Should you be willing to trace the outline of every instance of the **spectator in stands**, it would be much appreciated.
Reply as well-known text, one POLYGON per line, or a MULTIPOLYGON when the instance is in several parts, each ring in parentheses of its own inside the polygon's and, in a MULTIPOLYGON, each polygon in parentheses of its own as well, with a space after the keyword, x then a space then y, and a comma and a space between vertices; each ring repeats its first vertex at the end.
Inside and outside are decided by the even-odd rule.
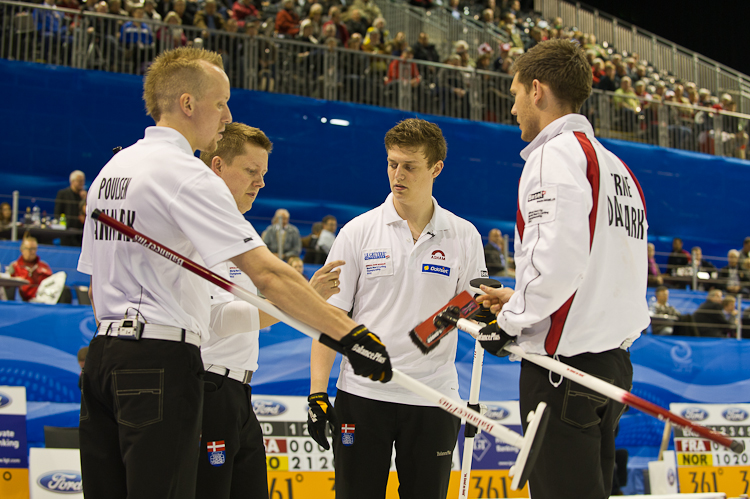
POLYGON ((5 202, 0 203, 0 230, 4 229, 11 226, 14 221, 12 217, 12 209, 9 203, 5 202))
POLYGON ((186 26, 192 26, 194 21, 194 14, 190 12, 187 8, 187 0, 174 0, 174 8, 173 12, 177 14, 181 21, 181 25, 186 26))
MULTIPOLYGON (((77 170, 70 173, 69 178, 69 187, 58 191, 55 202, 55 207, 54 216, 59 220, 62 214, 66 215, 68 229, 82 229, 82 225, 78 221, 77 217, 79 205, 82 199, 86 197, 85 184, 85 175, 81 170, 77 170)), ((65 236, 61 238, 61 243, 66 246, 81 246, 81 235, 75 236, 65 236)))
POLYGON ((524 46, 524 50, 527 51, 539 43, 544 40, 543 30, 538 27, 533 27, 529 33, 530 36, 526 40, 524 46))
POLYGON ((410 62, 413 56, 413 52, 411 48, 407 46, 402 52, 400 58, 391 61, 388 67, 388 72, 384 79, 386 89, 395 103, 397 103, 401 92, 411 92, 414 102, 419 102, 418 90, 421 82, 421 76, 415 63, 410 62), (408 68, 408 75, 409 87, 400 84, 400 79, 401 76, 400 71, 408 68))
POLYGON ((707 272, 710 274, 716 273, 717 269, 714 264, 707 260, 703 259, 702 252, 702 248, 698 246, 694 246, 691 251, 692 262, 698 272, 707 272))
POLYGON ((372 26, 368 28, 368 32, 372 30, 376 30, 380 32, 382 42, 385 43, 387 42, 390 36, 390 32, 386 28, 386 21, 384 17, 380 16, 373 21, 372 26))
POLYGON ((150 46, 153 42, 153 34, 149 25, 141 21, 144 17, 144 10, 142 6, 138 5, 133 9, 132 13, 133 21, 129 21, 123 24, 120 33, 120 40, 125 48, 129 48, 133 46, 150 46))
POLYGON ((461 20, 463 13, 463 8, 460 4, 462 0, 449 0, 448 6, 446 7, 452 17, 458 20, 461 20))
POLYGON ((488 242, 484 247, 485 261, 489 275, 494 276, 504 275, 507 265, 504 253, 504 242, 502 234, 500 230, 496 228, 490 230, 488 237, 488 242))
POLYGON ((719 289, 713 289, 708 292, 707 300, 698 307, 693 316, 701 337, 727 337, 728 332, 731 331, 731 322, 726 318, 725 312, 723 292, 719 289))
POLYGON ((745 274, 744 270, 739 264, 740 252, 733 249, 727 253, 728 264, 719 270, 718 279, 724 283, 720 287, 727 293, 732 294, 736 294, 740 293, 747 294, 748 278, 745 274))
POLYGON ((656 90, 655 91, 654 96, 658 97, 661 101, 665 100, 667 90, 666 85, 663 81, 658 81, 655 86, 656 90))
POLYGON ((325 261, 336 238, 337 224, 336 218, 332 215, 326 215, 322 221, 322 229, 319 236, 316 247, 321 253, 323 256, 323 262, 325 261))
POLYGON ((300 29, 300 19, 294 8, 294 0, 283 0, 282 4, 283 8, 277 13, 275 23, 275 30, 278 35, 283 38, 292 38, 298 34, 300 29))
POLYGON ((696 84, 692 82, 688 82, 684 85, 686 96, 688 100, 691 105, 698 105, 699 99, 698 90, 696 84))
POLYGON ((345 25, 342 23, 340 18, 341 14, 341 9, 337 6, 332 6, 329 11, 329 19, 324 23, 323 27, 331 24, 335 26, 336 32, 336 36, 341 46, 346 46, 347 42, 349 38, 349 33, 345 25))
MULTIPOLYGON (((296 40, 313 44, 318 44, 318 40, 313 33, 313 27, 311 19, 304 19, 300 25, 300 32, 299 32, 296 40)), ((309 49, 306 48, 298 54, 298 57, 307 57, 310 53, 309 49)))
POLYGON ((620 81, 620 88, 617 89, 613 98, 613 103, 617 111, 617 117, 619 121, 619 128, 623 131, 632 133, 636 131, 636 126, 637 116, 640 111, 640 102, 631 86, 632 79, 627 76, 623 76, 620 81))
POLYGON ((502 20, 499 24, 500 29, 506 32, 510 38, 513 46, 519 48, 523 48, 524 44, 522 36, 516 24, 516 16, 510 12, 506 12, 503 16, 502 20))
POLYGON ((739 250, 740 258, 740 264, 744 267, 744 262, 750 258, 750 237, 746 237, 743 242, 743 246, 741 250, 739 250))
POLYGON ((272 224, 265 229, 262 234, 262 238, 269 250, 283 260, 292 256, 299 256, 301 252, 301 240, 298 228, 289 223, 290 217, 288 210, 284 209, 278 209, 273 217, 272 224))
POLYGON ((370 24, 375 24, 375 19, 382 17, 381 9, 375 4, 373 0, 354 0, 349 9, 358 9, 362 14, 366 21, 370 24))
POLYGON ((38 245, 36 238, 26 236, 23 239, 20 248, 21 252, 21 256, 8 267, 7 271, 10 276, 21 278, 28 280, 30 284, 19 287, 19 293, 23 301, 28 301, 35 297, 40 283, 45 279, 51 276, 52 272, 48 264, 42 261, 37 255, 38 245))
POLYGON ((493 62, 492 67, 493 71, 504 73, 508 72, 504 69, 505 65, 505 62, 512 47, 511 43, 502 43, 497 45, 499 50, 498 56, 493 62))
POLYGON ((419 33, 418 41, 412 46, 414 57, 414 59, 437 63, 440 59, 436 48, 434 44, 430 43, 428 35, 424 32, 419 33))
POLYGON ((146 18, 155 21, 161 21, 162 17, 160 13, 156 10, 156 4, 154 0, 145 0, 143 5, 144 7, 144 18, 146 18))
POLYGON ((676 275, 679 268, 690 266, 691 256, 687 251, 683 249, 683 242, 681 238, 674 238, 672 242, 672 253, 669 255, 667 263, 667 270, 672 275, 676 275))
POLYGON ((604 76, 600 78, 600 81, 598 87, 601 90, 614 92, 618 89, 617 82, 615 67, 611 62, 606 62, 604 68, 604 76))
POLYGON ((122 9, 122 5, 121 0, 108 0, 107 5, 108 3, 108 13, 112 15, 124 16, 128 16, 128 12, 122 9))
POLYGON ((469 46, 467 42, 463 40, 459 40, 454 43, 454 53, 459 56, 461 63, 460 65, 463 67, 475 67, 476 65, 475 60, 471 58, 469 51, 469 46))
POLYGON ((239 29, 244 29, 246 22, 250 20, 256 20, 259 16, 259 12, 251 0, 236 0, 232 7, 233 18, 237 20, 239 29))
POLYGON ((361 9, 353 8, 349 10, 349 19, 345 23, 347 29, 350 34, 358 33, 364 37, 367 31, 368 25, 366 20, 362 16, 361 9))
POLYGON ((224 30, 225 21, 224 17, 218 13, 217 8, 216 0, 206 0, 203 10, 200 10, 196 13, 194 21, 196 27, 205 29, 220 30, 224 30))
POLYGON ((709 89, 705 88, 701 88, 698 93, 698 101, 697 105, 702 107, 711 108, 712 106, 711 97, 711 93, 709 89))
POLYGON ((322 17, 323 9, 322 4, 316 3, 311 6, 308 18, 311 23, 313 31, 312 32, 312 36, 318 40, 322 40, 323 32, 322 28, 323 22, 322 17))
MULTIPOLYGON (((441 106, 444 114, 453 117, 468 117, 468 96, 463 77, 461 73, 454 69, 442 68, 437 72, 438 85, 441 97, 441 106)), ((444 63, 455 68, 461 68, 461 59, 459 55, 454 53, 449 56, 444 63)))
POLYGON ((668 303, 669 295, 669 291, 667 287, 663 286, 658 286, 655 292, 655 296, 656 300, 649 306, 649 311, 652 316, 652 333, 656 335, 670 335, 674 333, 674 327, 671 321, 664 321, 653 318, 654 315, 664 315, 676 317, 674 320, 680 320, 681 314, 675 308, 668 303))
MULTIPOLYGON (((397 57, 400 57, 402 53, 408 46, 405 33, 401 31, 396 33, 396 36, 386 45, 389 45, 390 54, 397 57)), ((411 53, 411 59, 413 56, 413 50, 411 53)))
POLYGON ((188 40, 181 26, 182 22, 180 17, 176 12, 172 11, 167 14, 164 21, 168 26, 162 27, 157 33, 157 39, 161 41, 168 49, 187 46, 188 40))
POLYGON ((301 238, 301 244, 305 251, 303 262, 307 263, 316 264, 321 261, 324 262, 325 258, 320 256, 317 247, 318 240, 323 228, 323 222, 317 222, 312 225, 310 234, 301 238))
POLYGON ((304 264, 302 259, 297 256, 293 256, 286 259, 287 263, 293 268, 301 274, 304 275, 304 264))
POLYGON ((658 265, 655 261, 655 247, 653 243, 648 243, 648 286, 651 287, 656 286, 663 285, 663 279, 658 265))

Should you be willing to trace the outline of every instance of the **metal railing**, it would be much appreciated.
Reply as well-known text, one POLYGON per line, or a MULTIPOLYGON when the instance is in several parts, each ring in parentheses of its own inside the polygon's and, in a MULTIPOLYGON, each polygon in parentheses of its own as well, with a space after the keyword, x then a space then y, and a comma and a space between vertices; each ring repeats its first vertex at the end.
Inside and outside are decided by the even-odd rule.
POLYGON ((606 41, 618 51, 636 52, 658 70, 672 75, 677 78, 693 82, 700 87, 708 88, 715 96, 724 92, 731 94, 738 103, 738 110, 744 113, 750 113, 750 77, 729 67, 669 41, 645 30, 602 12, 581 2, 572 3, 564 0, 534 0, 534 8, 546 18, 561 17, 564 25, 577 27, 581 32, 594 34, 599 42, 606 41))
MULTIPOLYGON (((170 48, 187 44, 200 45, 220 53, 233 87, 374 105, 443 116, 516 125, 511 112, 513 101, 509 91, 511 76, 495 72, 412 60, 407 61, 388 55, 344 49, 285 39, 254 36, 146 21, 123 17, 79 12, 13 2, 0 2, 3 27, 0 43, 0 57, 132 74, 143 74, 155 55, 170 48)), ((749 116, 687 105, 656 101, 595 90, 582 109, 593 125, 599 137, 615 138, 719 155, 744 157, 749 116)))

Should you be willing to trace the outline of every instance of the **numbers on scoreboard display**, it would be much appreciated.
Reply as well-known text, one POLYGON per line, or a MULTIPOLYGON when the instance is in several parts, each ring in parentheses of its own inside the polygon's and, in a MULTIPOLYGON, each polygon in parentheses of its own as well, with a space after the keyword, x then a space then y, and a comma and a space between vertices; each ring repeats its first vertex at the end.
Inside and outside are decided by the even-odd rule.
POLYGON ((306 423, 298 422, 278 422, 262 421, 261 425, 264 433, 264 444, 266 449, 267 467, 268 471, 333 471, 333 455, 331 450, 327 451, 319 445, 309 436, 306 423))

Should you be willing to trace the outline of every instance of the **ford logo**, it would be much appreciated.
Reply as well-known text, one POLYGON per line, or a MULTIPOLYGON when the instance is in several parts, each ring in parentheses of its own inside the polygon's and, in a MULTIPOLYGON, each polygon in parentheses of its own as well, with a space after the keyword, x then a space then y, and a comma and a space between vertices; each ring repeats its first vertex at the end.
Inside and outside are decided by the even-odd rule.
POLYGON ((3 393, 0 393, 0 408, 2 408, 12 403, 12 399, 7 395, 3 393))
POLYGON ((508 417, 510 413, 507 409, 503 408, 504 407, 488 405, 487 407, 487 411, 485 415, 487 417, 494 420, 502 420, 508 417))
POLYGON ((725 419, 729 421, 736 422, 743 421, 748 418, 748 413, 744 410, 740 408, 730 408, 725 409, 722 414, 725 419))
POLYGON ((82 485, 82 478, 80 473, 75 471, 54 471, 40 477, 37 482, 40 487, 52 492, 66 494, 78 494, 83 492, 82 485))
POLYGON ((704 409, 695 407, 697 408, 688 408, 682 411, 682 416, 686 419, 693 421, 702 421, 708 418, 708 413, 704 409))
POLYGON ((278 416, 282 414, 286 411, 286 407, 281 403, 270 400, 253 400, 253 409, 257 416, 278 416))

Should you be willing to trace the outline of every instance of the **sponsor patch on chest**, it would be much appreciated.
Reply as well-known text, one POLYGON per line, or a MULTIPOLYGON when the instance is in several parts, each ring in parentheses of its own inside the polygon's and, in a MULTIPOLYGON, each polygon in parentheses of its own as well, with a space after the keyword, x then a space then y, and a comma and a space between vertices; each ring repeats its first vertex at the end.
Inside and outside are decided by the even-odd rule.
POLYGON ((450 277, 451 272, 451 268, 447 266, 428 263, 424 263, 421 267, 421 273, 428 273, 435 274, 447 277, 450 277))
POLYGON ((363 251, 363 269, 364 267, 366 277, 371 277, 388 276, 393 275, 393 268, 392 253, 390 248, 384 248, 380 249, 367 249, 363 251))

